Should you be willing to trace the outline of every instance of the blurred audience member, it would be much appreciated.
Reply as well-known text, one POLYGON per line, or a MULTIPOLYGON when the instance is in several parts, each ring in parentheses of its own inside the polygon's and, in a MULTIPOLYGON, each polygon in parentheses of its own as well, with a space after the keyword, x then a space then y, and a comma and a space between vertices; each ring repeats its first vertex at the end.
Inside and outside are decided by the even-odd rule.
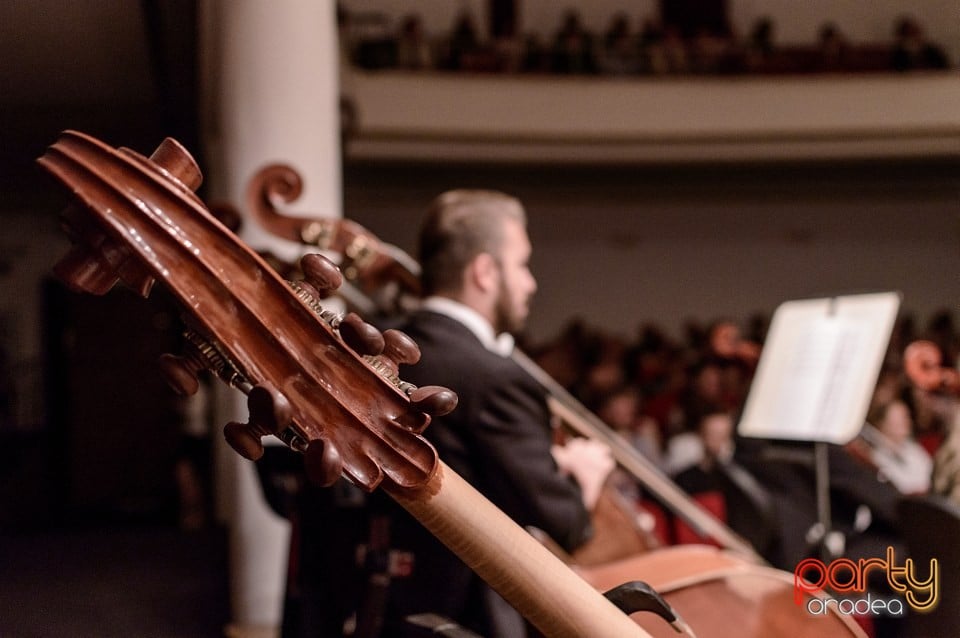
POLYGON ((919 494, 928 492, 931 482, 932 460, 929 454, 914 438, 913 418, 906 403, 900 400, 894 400, 877 406, 868 418, 863 435, 870 445, 869 459, 883 477, 891 483, 903 494, 919 494))
POLYGON ((413 13, 404 18, 397 40, 397 66, 402 69, 421 70, 432 68, 434 63, 430 45, 424 33, 421 18, 413 13))
POLYGON ((607 31, 604 36, 602 48, 598 63, 601 72, 613 75, 623 75, 637 73, 640 68, 640 63, 638 41, 630 28, 629 19, 626 14, 621 12, 614 15, 607 31))
POLYGON ((536 33, 530 33, 525 36, 521 60, 520 69, 525 72, 540 73, 546 73, 551 71, 552 64, 550 52, 540 35, 536 33))
POLYGON ((843 70, 849 49, 849 44, 846 37, 834 23, 828 21, 819 29, 817 44, 817 71, 836 71, 843 70))
POLYGON ((641 413, 642 397, 633 386, 625 385, 610 394, 601 402, 596 415, 646 457, 659 465, 661 454, 662 444, 659 427, 655 421, 641 413))
POLYGON ((927 40, 922 26, 914 19, 910 17, 903 17, 897 21, 895 28, 895 38, 892 62, 894 70, 902 71, 928 69, 944 69, 949 66, 946 55, 939 47, 927 40))
POLYGON ((451 34, 446 44, 446 48, 440 60, 440 64, 442 68, 453 70, 463 70, 468 67, 471 56, 475 55, 481 48, 481 43, 473 15, 467 12, 462 12, 458 16, 451 34))
MULTIPOLYGON (((437 42, 437 50, 423 36, 421 21, 418 15, 408 14, 394 34, 387 15, 375 14, 363 17, 365 38, 353 38, 353 29, 340 29, 343 60, 365 69, 435 69, 513 73, 518 72, 548 72, 564 74, 650 75, 683 74, 850 72, 926 69, 945 69, 952 66, 942 48, 928 40, 918 20, 904 15, 894 26, 894 39, 884 42, 850 44, 837 22, 825 21, 812 41, 780 47, 775 45, 776 25, 771 17, 758 17, 746 38, 739 40, 730 26, 721 2, 702 15, 682 9, 683 2, 673 2, 668 16, 661 10, 656 17, 646 17, 638 33, 632 30, 628 14, 621 10, 612 14, 602 38, 596 38, 585 26, 577 9, 566 10, 551 42, 534 29, 522 34, 517 29, 516 16, 509 12, 492 24, 489 38, 485 39, 468 10, 459 14, 449 34, 437 42)), ((346 12, 340 9, 341 24, 347 24, 346 12)))
POLYGON ((690 57, 687 45, 680 32, 676 27, 668 27, 662 30, 656 23, 650 22, 641 37, 641 48, 646 70, 653 74, 680 74, 689 72, 691 68, 690 57))
POLYGON ((772 19, 768 17, 757 19, 752 28, 745 52, 745 62, 747 70, 762 70, 768 63, 774 54, 775 25, 772 19))
POLYGON ((734 42, 728 37, 707 29, 700 29, 689 41, 688 47, 692 64, 692 70, 697 73, 706 74, 724 73, 734 69, 732 52, 735 47, 734 42))
POLYGON ((593 38, 592 34, 583 26, 579 13, 573 10, 568 10, 565 14, 560 28, 555 35, 552 51, 553 69, 556 73, 573 74, 595 73, 597 69, 593 38))

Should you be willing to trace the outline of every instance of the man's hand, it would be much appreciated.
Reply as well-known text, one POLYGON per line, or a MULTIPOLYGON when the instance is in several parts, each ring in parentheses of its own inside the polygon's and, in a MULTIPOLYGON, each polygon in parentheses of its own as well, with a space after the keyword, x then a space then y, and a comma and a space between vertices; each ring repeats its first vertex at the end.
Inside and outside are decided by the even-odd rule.
POLYGON ((561 471, 573 476, 580 486, 584 503, 588 510, 592 510, 598 499, 607 478, 615 465, 611 450, 606 444, 585 438, 573 438, 564 445, 554 445, 551 451, 561 471))

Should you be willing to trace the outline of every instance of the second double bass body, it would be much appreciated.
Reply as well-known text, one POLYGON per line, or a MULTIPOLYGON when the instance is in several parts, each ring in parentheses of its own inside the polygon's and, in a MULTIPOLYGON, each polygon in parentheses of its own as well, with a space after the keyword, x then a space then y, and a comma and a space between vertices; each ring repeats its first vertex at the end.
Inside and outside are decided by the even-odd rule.
MULTIPOLYGON (((829 613, 814 615, 806 610, 810 595, 804 594, 799 605, 796 601, 793 575, 776 569, 755 564, 735 554, 712 547, 695 545, 682 545, 662 549, 604 565, 579 570, 586 581, 602 591, 624 580, 641 578, 653 586, 690 626, 699 638, 762 638, 782 636, 786 638, 862 638, 865 634, 853 617, 839 613, 834 605, 822 607, 829 613)), ((667 638, 678 634, 649 616, 635 615, 634 620, 655 638, 667 638)))

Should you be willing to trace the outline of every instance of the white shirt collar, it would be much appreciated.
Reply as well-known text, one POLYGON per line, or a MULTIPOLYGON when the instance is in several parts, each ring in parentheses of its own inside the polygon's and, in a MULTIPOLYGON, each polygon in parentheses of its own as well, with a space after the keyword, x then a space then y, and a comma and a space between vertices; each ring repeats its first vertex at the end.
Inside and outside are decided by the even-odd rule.
POLYGON ((494 333, 494 329, 487 319, 473 309, 461 303, 446 297, 432 296, 422 300, 421 309, 428 310, 446 316, 459 322, 472 332, 486 349, 490 351, 505 357, 510 356, 514 346, 513 337, 507 333, 502 333, 498 336, 494 333))

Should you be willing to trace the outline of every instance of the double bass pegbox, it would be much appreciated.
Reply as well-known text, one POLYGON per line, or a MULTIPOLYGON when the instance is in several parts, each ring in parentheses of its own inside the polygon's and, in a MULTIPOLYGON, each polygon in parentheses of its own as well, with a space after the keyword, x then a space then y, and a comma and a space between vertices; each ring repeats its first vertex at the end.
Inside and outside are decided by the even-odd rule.
POLYGON ((304 303, 336 330, 349 346, 364 357, 368 364, 409 397, 416 407, 427 414, 438 415, 449 413, 456 406, 456 396, 451 391, 434 386, 419 388, 402 380, 399 375, 399 366, 416 364, 420 358, 420 349, 409 336, 399 330, 389 329, 382 333, 353 312, 343 316, 325 310, 318 300, 330 296, 342 285, 343 277, 340 270, 331 260, 320 254, 312 253, 301 257, 300 268, 304 275, 304 280, 289 282, 304 303))
POLYGON ((190 396, 196 393, 199 388, 199 375, 204 370, 210 371, 228 385, 237 388, 247 395, 253 386, 242 375, 217 345, 210 340, 203 337, 194 330, 188 328, 183 332, 184 342, 181 355, 166 353, 160 356, 158 363, 162 374, 168 385, 180 396, 190 396))
MULTIPOLYGON (((56 273, 75 290, 104 294, 120 281, 147 296, 155 279, 181 304, 184 321, 199 339, 184 356, 164 358, 175 385, 184 394, 197 389, 196 375, 206 369, 247 395, 256 387, 273 388, 292 406, 291 425, 277 432, 287 419, 254 414, 248 423, 231 426, 233 440, 249 457, 258 454, 260 435, 269 432, 302 452, 318 441, 329 447, 326 456, 339 456, 339 463, 326 462, 321 469, 342 467, 342 473, 363 489, 373 490, 384 481, 395 490, 423 486, 440 471, 436 452, 421 435, 432 418, 409 399, 409 390, 390 382, 370 362, 370 356, 354 351, 339 334, 340 315, 323 308, 317 300, 338 282, 312 268, 310 284, 291 285, 207 209, 191 190, 200 180, 191 158, 171 140, 149 158, 125 149, 115 149, 84 133, 64 131, 37 162, 73 195, 74 205, 65 222, 75 247, 56 273)), ((443 390, 424 390, 416 397, 449 394, 443 390)), ((425 406, 439 409, 452 403, 435 399, 425 406)))

